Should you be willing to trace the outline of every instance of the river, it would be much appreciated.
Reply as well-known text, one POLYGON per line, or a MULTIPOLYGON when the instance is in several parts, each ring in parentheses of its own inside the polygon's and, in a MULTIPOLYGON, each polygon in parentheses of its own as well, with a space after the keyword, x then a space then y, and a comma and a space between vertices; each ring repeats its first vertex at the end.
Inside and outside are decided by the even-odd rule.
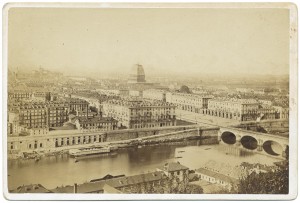
POLYGON ((63 155, 48 157, 44 157, 38 162, 31 160, 8 160, 8 188, 13 189, 24 184, 39 183, 49 189, 53 189, 57 186, 68 185, 72 185, 75 183, 81 183, 102 177, 108 174, 115 175, 125 174, 126 175, 132 175, 155 170, 158 167, 167 162, 178 161, 191 169, 196 169, 202 167, 209 161, 218 163, 227 164, 234 166, 238 165, 243 162, 256 163, 271 165, 278 160, 274 158, 260 154, 254 154, 254 153, 239 155, 232 153, 228 153, 224 151, 224 146, 216 145, 199 145, 199 141, 190 141, 186 147, 181 144, 171 145, 147 146, 140 148, 133 148, 121 149, 114 155, 101 155, 94 157, 80 159, 78 163, 67 155, 63 155))

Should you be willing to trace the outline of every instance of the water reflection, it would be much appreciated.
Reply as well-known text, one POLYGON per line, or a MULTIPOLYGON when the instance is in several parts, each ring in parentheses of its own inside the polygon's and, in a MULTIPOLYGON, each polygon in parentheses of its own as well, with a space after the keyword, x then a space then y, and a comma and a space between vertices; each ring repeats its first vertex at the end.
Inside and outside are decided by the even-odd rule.
POLYGON ((82 183, 93 179, 100 178, 108 174, 115 175, 125 174, 130 175, 151 171, 167 162, 174 161, 178 161, 192 169, 196 169, 204 166, 210 160, 220 163, 225 162, 233 166, 238 165, 243 162, 271 164, 276 160, 273 158, 251 152, 228 147, 220 145, 205 145, 199 146, 199 141, 190 141, 186 147, 187 143, 182 144, 178 144, 158 146, 147 146, 140 148, 132 148, 119 150, 114 156, 99 156, 81 159, 77 162, 72 158, 67 155, 59 155, 55 157, 44 157, 38 162, 31 160, 18 160, 8 162, 8 174, 9 190, 24 184, 39 183, 50 189, 63 185, 71 185, 75 183, 82 183))
POLYGON ((220 145, 218 148, 218 149, 226 154, 227 154, 243 157, 250 156, 254 155, 255 152, 252 150, 247 149, 235 146, 224 145, 220 145))

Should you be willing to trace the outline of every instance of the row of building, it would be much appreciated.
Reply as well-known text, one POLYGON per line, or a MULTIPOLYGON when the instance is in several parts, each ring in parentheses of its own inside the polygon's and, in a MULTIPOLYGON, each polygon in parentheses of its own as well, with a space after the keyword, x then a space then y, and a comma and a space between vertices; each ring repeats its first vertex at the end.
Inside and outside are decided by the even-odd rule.
MULTIPOLYGON (((75 183, 74 185, 59 186, 53 189, 48 189, 40 184, 33 184, 21 186, 9 192, 16 193, 84 193, 129 194, 159 194, 166 193, 164 194, 177 193, 183 193, 187 194, 192 191, 188 190, 189 186, 196 185, 202 187, 201 193, 218 193, 220 191, 237 192, 240 178, 229 175, 208 167, 202 167, 193 171, 178 162, 172 162, 164 164, 164 165, 155 169, 157 171, 128 176, 122 175, 113 176, 111 175, 107 175, 102 178, 96 179, 80 184, 75 183), (215 188, 214 192, 209 189, 213 187, 215 188), (204 182, 207 184, 200 184, 204 182)), ((240 168, 245 171, 245 177, 253 173, 265 173, 276 169, 276 166, 268 166, 260 164, 250 164, 245 162, 241 164, 240 168)))
POLYGON ((174 104, 178 109, 190 112, 213 116, 241 121, 254 121, 258 119, 272 120, 273 119, 288 119, 289 115, 289 111, 288 107, 278 106, 274 106, 271 101, 267 100, 244 99, 222 98, 216 98, 212 96, 206 95, 203 96, 195 94, 190 94, 174 92, 168 92, 161 90, 152 89, 143 91, 143 98, 145 99, 165 101, 169 103, 174 104))
POLYGON ((65 186, 57 187, 53 189, 48 189, 40 184, 23 185, 9 192, 13 193, 93 193, 130 194, 139 193, 137 194, 145 193, 143 194, 151 193, 149 194, 160 193, 173 193, 175 188, 183 193, 187 187, 189 183, 189 168, 184 166, 177 162, 170 162, 172 163, 167 163, 163 166, 156 169, 156 171, 136 175, 128 176, 121 175, 115 176, 108 175, 100 179, 91 180, 90 182, 65 186))
POLYGON ((47 102, 26 102, 12 103, 9 105, 8 124, 8 135, 15 135, 24 132, 24 134, 37 135, 43 135, 48 134, 49 130, 54 130, 60 127, 64 129, 77 129, 81 131, 106 131, 114 130, 118 128, 129 128, 133 129, 172 126, 176 126, 176 121, 175 106, 165 102, 159 101, 147 101, 129 98, 124 99, 113 99, 105 101, 101 105, 101 112, 94 112, 90 110, 89 102, 83 99, 73 98, 65 98, 60 100, 47 102), (69 126, 74 126, 70 128, 66 128, 69 126))

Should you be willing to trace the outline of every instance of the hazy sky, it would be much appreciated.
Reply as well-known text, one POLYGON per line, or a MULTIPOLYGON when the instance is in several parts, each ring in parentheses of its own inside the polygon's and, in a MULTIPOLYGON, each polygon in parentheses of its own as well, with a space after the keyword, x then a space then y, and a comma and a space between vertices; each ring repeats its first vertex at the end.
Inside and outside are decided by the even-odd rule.
POLYGON ((9 40, 8 61, 9 67, 31 67, 35 68, 39 67, 73 73, 85 73, 92 72, 101 74, 101 72, 128 72, 134 64, 139 63, 143 65, 146 73, 169 72, 199 74, 205 73, 210 74, 218 73, 223 74, 288 74, 289 68, 289 11, 285 9, 160 9, 77 9, 11 8, 9 12, 9 40))

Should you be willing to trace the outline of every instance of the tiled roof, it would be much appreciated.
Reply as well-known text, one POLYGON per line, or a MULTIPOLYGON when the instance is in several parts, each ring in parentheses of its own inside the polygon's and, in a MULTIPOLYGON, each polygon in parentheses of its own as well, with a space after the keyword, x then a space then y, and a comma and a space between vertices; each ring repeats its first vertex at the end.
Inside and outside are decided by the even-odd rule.
MULTIPOLYGON (((94 183, 89 182, 81 184, 80 183, 77 187, 77 193, 89 193, 98 191, 102 191, 105 183, 105 181, 101 181, 99 182, 92 182, 94 183)), ((74 193, 74 186, 72 186, 68 185, 68 186, 57 187, 57 188, 50 190, 53 191, 55 193, 74 193)))
POLYGON ((101 181, 99 182, 95 182, 91 183, 91 182, 80 184, 82 185, 78 185, 78 188, 77 192, 80 193, 89 193, 97 191, 102 191, 103 189, 103 187, 105 183, 105 181, 101 181))
POLYGON ((124 187, 129 185, 133 185, 146 182, 159 181, 157 180, 165 179, 166 177, 163 172, 155 171, 157 172, 145 173, 147 174, 142 174, 131 176, 124 177, 111 179, 105 183, 115 188, 124 187))
POLYGON ((115 194, 120 194, 123 193, 119 190, 107 184, 104 184, 103 189, 106 193, 115 194))
POLYGON ((90 118, 78 118, 80 124, 84 124, 97 123, 104 123, 117 122, 117 120, 116 120, 111 117, 102 117, 96 116, 98 117, 90 118))
POLYGON ((198 173, 203 174, 217 179, 221 180, 225 182, 232 183, 237 183, 238 181, 237 179, 227 176, 223 174, 218 173, 204 168, 200 168, 195 171, 198 173))
POLYGON ((68 186, 55 187, 57 188, 50 190, 54 193, 73 193, 74 191, 74 186, 66 185, 68 186))
MULTIPOLYGON (((115 188, 124 187, 130 185, 132 185, 145 182, 157 181, 166 178, 166 177, 163 172, 152 172, 150 173, 142 174, 131 176, 126 177, 126 176, 122 177, 104 180, 93 182, 89 182, 81 184, 77 186, 77 193, 89 193, 94 192, 103 191, 104 187, 111 193, 118 193, 118 190, 115 188)), ((50 190, 56 193, 73 193, 74 191, 74 186, 65 186, 61 187, 58 187, 54 189, 50 190)))
POLYGON ((130 98, 120 99, 115 99, 107 101, 106 102, 106 103, 111 104, 122 106, 125 106, 130 108, 133 107, 133 108, 138 107, 144 107, 161 106, 172 106, 176 107, 174 105, 166 102, 160 101, 152 101, 140 100, 136 100, 132 99, 129 97, 130 98))
POLYGON ((14 193, 51 193, 53 192, 47 189, 43 186, 40 184, 29 184, 31 185, 26 185, 20 186, 15 190, 11 191, 14 193))
POLYGON ((163 166, 158 168, 158 169, 170 172, 175 171, 185 170, 189 169, 188 167, 184 166, 179 163, 173 162, 169 163, 167 163, 163 166))
POLYGON ((171 92, 173 93, 169 93, 169 94, 182 97, 195 99, 195 98, 199 99, 206 98, 212 98, 212 96, 210 95, 202 95, 187 93, 183 93, 175 92, 177 93, 171 92))
POLYGON ((259 104, 259 102, 254 99, 239 99, 233 98, 221 97, 217 97, 219 98, 215 98, 209 101, 212 102, 219 102, 224 103, 226 102, 240 104, 259 104))

